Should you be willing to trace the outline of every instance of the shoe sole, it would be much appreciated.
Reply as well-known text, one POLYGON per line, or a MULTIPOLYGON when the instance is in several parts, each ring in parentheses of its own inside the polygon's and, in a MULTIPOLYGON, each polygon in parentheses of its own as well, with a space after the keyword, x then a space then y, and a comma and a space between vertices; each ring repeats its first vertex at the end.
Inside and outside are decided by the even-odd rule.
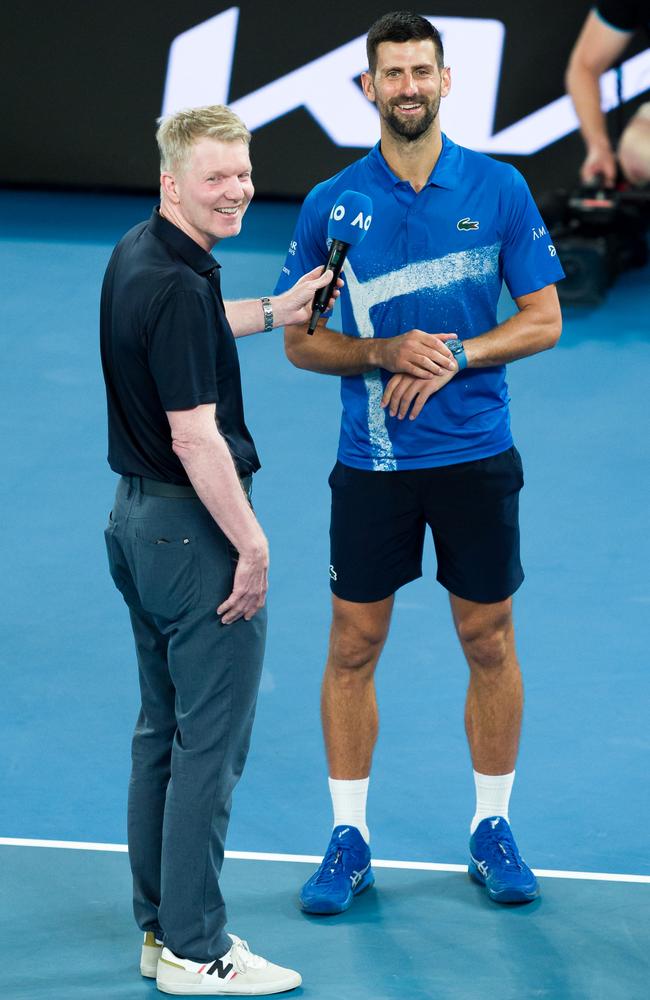
POLYGON ((302 911, 309 914, 326 916, 341 913, 347 910, 350 906, 354 897, 360 894, 374 885, 375 878, 371 868, 364 876, 360 883, 353 889, 349 893, 343 904, 328 903, 325 899, 320 904, 310 903, 304 903, 300 898, 300 903, 302 911))
POLYGON ((468 873, 471 879, 485 888, 490 898, 494 901, 500 903, 527 903, 539 898, 540 892, 538 886, 531 892, 513 888, 505 889, 501 892, 496 892, 488 886, 485 878, 474 864, 470 862, 468 869, 468 873))
POLYGON ((166 982, 158 977, 156 981, 157 990, 168 995, 184 996, 193 995, 216 996, 237 996, 270 995, 287 992, 301 986, 302 978, 298 975, 293 977, 288 977, 278 982, 259 983, 237 988, 235 984, 237 979, 232 980, 220 989, 216 988, 220 984, 206 983, 184 982, 179 980, 166 982))

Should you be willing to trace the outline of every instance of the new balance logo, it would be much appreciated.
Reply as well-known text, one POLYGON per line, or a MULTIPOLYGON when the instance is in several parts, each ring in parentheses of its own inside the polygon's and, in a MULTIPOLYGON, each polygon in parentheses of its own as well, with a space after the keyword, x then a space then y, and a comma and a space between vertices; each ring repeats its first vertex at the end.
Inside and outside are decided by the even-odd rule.
POLYGON ((458 221, 457 226, 458 231, 463 231, 478 230, 479 228, 479 221, 471 220, 468 216, 458 221))
POLYGON ((213 975, 216 973, 217 977, 221 979, 226 979, 233 970, 233 964, 229 963, 224 966, 222 959, 217 959, 206 972, 206 975, 213 975))

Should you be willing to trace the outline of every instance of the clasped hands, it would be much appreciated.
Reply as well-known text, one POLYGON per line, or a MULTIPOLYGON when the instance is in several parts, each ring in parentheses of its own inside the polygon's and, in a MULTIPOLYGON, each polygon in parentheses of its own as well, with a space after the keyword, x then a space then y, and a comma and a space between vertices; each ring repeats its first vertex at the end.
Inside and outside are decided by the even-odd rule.
POLYGON ((381 403, 382 408, 388 409, 391 416, 404 419, 410 409, 409 419, 413 420, 418 416, 427 400, 451 380, 459 369, 453 354, 445 347, 445 341, 457 338, 457 333, 445 333, 431 334, 415 328, 402 335, 380 341, 381 367, 395 373, 386 386, 381 403))

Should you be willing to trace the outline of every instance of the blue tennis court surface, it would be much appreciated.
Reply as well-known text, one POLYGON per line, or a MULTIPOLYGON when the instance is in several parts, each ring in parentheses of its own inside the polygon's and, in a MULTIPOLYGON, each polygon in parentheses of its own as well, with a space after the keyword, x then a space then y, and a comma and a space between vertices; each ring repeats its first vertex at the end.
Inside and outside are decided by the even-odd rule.
MULTIPOLYGON (((542 879, 543 901, 509 910, 494 904, 463 874, 381 870, 377 888, 362 894, 348 913, 334 918, 307 918, 299 911, 293 890, 308 870, 307 865, 226 860, 223 881, 232 930, 247 935, 251 947, 303 971, 303 988, 289 995, 324 1000, 439 1000, 484 1000, 496 993, 507 1000, 537 997, 567 1000, 642 1000, 647 994, 647 955, 641 932, 648 915, 646 886, 542 879)), ((0 870, 12 907, 10 924, 23 930, 2 934, 10 964, 3 963, 3 995, 12 1000, 94 1000, 101 997, 148 1000, 159 995, 153 984, 138 975, 139 946, 129 909, 130 875, 125 854, 4 847, 0 852, 0 870)))
MULTIPOLYGON (((106 461, 104 396, 97 347, 98 294, 113 242, 151 210, 148 198, 0 193, 0 314, 3 465, 2 690, 0 837, 123 845, 130 734, 137 710, 136 672, 126 610, 107 575, 102 533, 115 485, 106 461)), ((650 365, 650 270, 624 274, 600 308, 569 311, 558 349, 510 366, 513 427, 527 477, 522 499, 523 559, 528 578, 516 598, 515 615, 527 694, 524 734, 510 817, 523 853, 535 869, 650 877, 648 769, 648 662, 650 606, 648 519, 650 476, 647 418, 650 365)), ((543 900, 525 908, 498 908, 462 872, 379 868, 376 885, 343 917, 307 920, 297 909, 296 892, 311 869, 305 863, 228 859, 224 879, 232 929, 263 953, 301 969, 304 995, 316 998, 552 998, 556 1000, 646 1000, 648 978, 649 884, 543 877, 543 900)), ((240 341, 246 412, 264 466, 255 483, 255 506, 271 542, 270 633, 251 756, 235 799, 228 846, 232 851, 317 856, 326 846, 331 822, 318 713, 319 687, 329 624, 327 476, 336 456, 338 380, 294 370, 284 358, 280 333, 240 341)), ((464 865, 474 788, 461 720, 467 672, 429 553, 424 577, 398 594, 393 627, 378 673, 381 731, 368 802, 374 856, 396 861, 464 865)), ((138 936, 130 912, 126 854, 3 845, 0 849, 4 958, 0 980, 6 998, 146 997, 157 993, 137 972, 138 936)), ((257 296, 273 289, 297 206, 252 205, 239 240, 217 247, 226 297, 257 296)))

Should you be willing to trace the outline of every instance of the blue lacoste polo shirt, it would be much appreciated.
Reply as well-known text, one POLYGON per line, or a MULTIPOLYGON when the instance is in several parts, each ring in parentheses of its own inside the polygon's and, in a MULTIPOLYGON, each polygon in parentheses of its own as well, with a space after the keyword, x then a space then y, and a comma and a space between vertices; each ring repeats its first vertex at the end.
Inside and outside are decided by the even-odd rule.
MULTIPOLYGON (((554 247, 522 175, 513 167, 457 145, 443 135, 442 153, 425 187, 419 193, 393 173, 376 145, 368 155, 314 188, 305 199, 275 292, 285 291, 304 273, 327 261, 327 219, 338 196, 348 188, 371 196, 374 218, 364 241, 350 250, 344 270, 345 284, 341 297, 343 332, 356 337, 392 337, 416 328, 432 333, 456 333, 463 341, 495 327, 497 305, 503 281, 515 298, 535 291, 564 277, 554 247)), ((380 408, 380 400, 391 373, 381 370, 341 379, 342 418, 338 460, 352 467, 380 471, 436 467, 489 457, 512 446, 505 366, 463 370, 427 401, 416 421, 399 420, 380 408)))

